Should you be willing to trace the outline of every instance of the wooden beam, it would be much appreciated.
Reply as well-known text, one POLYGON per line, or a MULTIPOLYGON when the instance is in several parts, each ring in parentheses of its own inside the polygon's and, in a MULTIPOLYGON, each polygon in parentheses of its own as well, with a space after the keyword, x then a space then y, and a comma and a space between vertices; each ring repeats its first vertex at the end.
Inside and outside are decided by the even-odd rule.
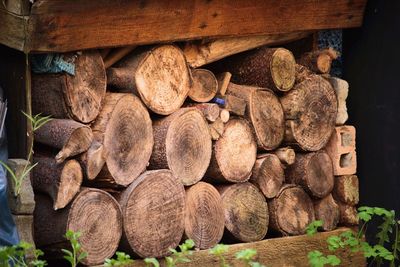
POLYGON ((10 11, 6 10, 4 6, 0 5, 0 43, 12 48, 16 49, 20 51, 24 51, 25 45, 26 33, 27 21, 25 17, 11 13, 10 11))
POLYGON ((30 4, 29 0, 3 0, 3 5, 9 12, 14 14, 17 15, 29 15, 30 9, 31 4, 30 4))

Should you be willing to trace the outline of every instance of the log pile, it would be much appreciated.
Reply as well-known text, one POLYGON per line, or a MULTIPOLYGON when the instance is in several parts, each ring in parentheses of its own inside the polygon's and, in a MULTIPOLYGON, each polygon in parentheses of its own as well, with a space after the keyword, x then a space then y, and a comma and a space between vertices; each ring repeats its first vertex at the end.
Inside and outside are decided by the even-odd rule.
POLYGON ((35 112, 51 115, 55 118, 35 133, 35 141, 41 144, 34 158, 38 165, 33 172, 32 182, 36 196, 35 223, 35 240, 40 248, 51 251, 56 247, 65 247, 63 233, 68 228, 84 233, 80 241, 89 254, 84 264, 99 264, 114 253, 117 247, 139 257, 164 257, 185 238, 193 239, 197 249, 207 249, 220 242, 253 242, 268 237, 269 233, 284 235, 303 235, 308 224, 317 219, 323 220, 323 230, 330 231, 340 225, 357 225, 355 206, 358 202, 358 180, 355 174, 355 129, 350 126, 342 126, 347 118, 345 102, 348 88, 345 81, 327 75, 332 61, 337 56, 333 50, 309 52, 297 60, 287 48, 263 46, 263 37, 254 43, 242 37, 235 42, 213 41, 206 56, 203 47, 196 49, 189 42, 182 50, 173 44, 120 49, 116 55, 103 56, 110 59, 104 64, 98 52, 75 53, 75 76, 64 74, 35 74, 33 78, 33 106, 35 112))

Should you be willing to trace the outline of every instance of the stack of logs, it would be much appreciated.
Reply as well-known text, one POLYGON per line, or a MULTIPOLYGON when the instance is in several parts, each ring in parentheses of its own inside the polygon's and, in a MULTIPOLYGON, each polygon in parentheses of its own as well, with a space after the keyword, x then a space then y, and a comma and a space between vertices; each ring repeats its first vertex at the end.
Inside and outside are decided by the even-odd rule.
POLYGON ((83 233, 80 241, 88 256, 83 262, 88 265, 99 264, 120 249, 141 257, 164 257, 185 238, 193 239, 197 248, 206 250, 219 242, 252 242, 266 238, 267 232, 289 235, 304 234, 306 226, 317 218, 324 221, 323 230, 334 230, 338 224, 347 225, 357 224, 355 209, 358 199, 358 181, 355 175, 355 129, 350 126, 341 126, 347 119, 345 103, 348 88, 346 81, 328 76, 332 60, 338 56, 332 49, 309 52, 297 59, 286 48, 269 48, 278 41, 257 37, 249 37, 198 43, 187 43, 182 47, 166 45, 64 54, 64 59, 75 64, 75 74, 34 74, 32 78, 32 112, 52 116, 53 120, 35 132, 36 151, 33 160, 39 164, 33 169, 32 182, 35 193, 34 234, 36 245, 50 254, 68 246, 63 234, 69 229, 83 233))

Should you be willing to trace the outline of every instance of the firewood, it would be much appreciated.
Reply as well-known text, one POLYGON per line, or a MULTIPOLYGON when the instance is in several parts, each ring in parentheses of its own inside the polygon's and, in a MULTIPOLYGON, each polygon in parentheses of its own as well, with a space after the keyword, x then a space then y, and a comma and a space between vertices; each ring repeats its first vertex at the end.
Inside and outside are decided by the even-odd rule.
POLYGON ((218 89, 218 84, 217 80, 215 76, 211 71, 204 69, 193 69, 192 72, 192 76, 193 82, 191 87, 188 93, 188 97, 192 100, 196 102, 208 102, 215 97, 218 89))
POLYGON ((223 107, 230 112, 239 116, 244 116, 246 109, 246 101, 240 98, 233 95, 226 95, 223 97, 224 103, 223 107))
POLYGON ((224 72, 217 75, 216 76, 218 83, 218 94, 222 96, 225 96, 226 91, 232 76, 233 75, 229 72, 224 72))
POLYGON ((329 49, 318 50, 306 53, 299 59, 299 64, 303 65, 310 69, 312 71, 316 73, 325 74, 330 72, 332 61, 338 57, 339 55, 337 51, 336 51, 332 48, 327 48, 329 49))
POLYGON ((282 141, 284 136, 285 126, 284 115, 281 103, 271 90, 254 87, 238 85, 230 83, 227 92, 227 94, 233 95, 246 101, 246 109, 245 118, 252 123, 257 141, 258 148, 262 150, 272 150, 277 148, 282 141))
POLYGON ((275 154, 278 157, 283 164, 288 165, 292 165, 295 161, 296 156, 295 152, 292 148, 288 147, 282 147, 284 148, 279 148, 271 153, 275 154))
POLYGON ((256 159, 257 147, 249 123, 243 119, 231 119, 225 126, 224 133, 218 140, 213 143, 213 151, 210 164, 207 171, 206 176, 210 181, 227 182, 242 182, 247 181, 250 177, 252 169, 256 159))
POLYGON ((314 205, 315 215, 316 220, 321 220, 323 223, 322 227, 324 231, 330 231, 334 230, 339 222, 340 216, 339 206, 333 198, 331 194, 330 194, 322 199, 314 201, 314 205))
POLYGON ((45 153, 41 154, 37 152, 34 157, 34 161, 38 165, 33 169, 32 176, 32 186, 35 192, 44 193, 50 196, 53 201, 53 206, 54 210, 62 209, 71 202, 75 195, 79 192, 83 177, 81 168, 79 164, 76 160, 68 160, 60 164, 56 162, 52 154, 45 153))
POLYGON ((93 140, 93 136, 92 131, 90 127, 72 120, 62 119, 53 119, 38 129, 34 134, 35 141, 56 148, 61 149, 55 158, 57 163, 61 163, 68 158, 79 154, 88 150, 93 140))
POLYGON ((96 178, 102 169, 106 161, 106 151, 104 150, 104 146, 99 142, 96 140, 94 140, 87 151, 81 155, 82 156, 78 159, 83 171, 84 178, 88 180, 92 180, 96 178))
POLYGON ((37 114, 50 115, 54 118, 70 118, 85 123, 89 123, 97 117, 101 108, 101 104, 106 92, 106 76, 103 61, 98 51, 87 51, 78 56, 71 54, 65 54, 64 59, 68 61, 73 61, 75 66, 75 75, 63 73, 59 74, 32 74, 32 106, 33 114, 37 114))
POLYGON ((306 67, 302 65, 298 64, 295 65, 295 70, 296 74, 295 83, 299 83, 303 81, 311 75, 313 74, 315 74, 306 67))
POLYGON ((213 122, 208 125, 212 141, 220 140, 218 139, 223 135, 225 128, 225 126, 222 120, 223 119, 218 118, 215 122, 213 122))
POLYGON ((186 202, 184 226, 185 226, 185 238, 192 239, 194 242, 196 247, 200 249, 209 249, 219 243, 223 235, 225 223, 223 206, 221 197, 218 191, 210 184, 204 182, 200 182, 186 189, 186 202))
POLYGON ((285 142, 302 150, 307 151, 317 151, 324 147, 327 143, 334 129, 337 113, 337 102, 335 93, 330 83, 323 78, 317 75, 311 75, 305 80, 297 85, 280 99, 282 104, 285 115, 286 123, 285 142))
POLYGON ((177 247, 182 237, 184 230, 185 193, 183 185, 173 175, 171 171, 167 170, 155 170, 144 173, 122 192, 118 198, 121 205, 123 216, 124 231, 122 241, 122 248, 128 252, 132 252, 141 257, 163 257, 171 253, 168 249, 177 247))
POLYGON ((359 223, 359 221, 357 211, 355 207, 351 205, 343 204, 345 203, 338 202, 340 213, 340 217, 339 224, 342 225, 347 226, 351 226, 358 225, 359 223))
POLYGON ((217 119, 220 115, 220 109, 218 105, 214 103, 191 103, 186 106, 188 107, 193 107, 201 111, 204 116, 207 120, 207 121, 212 122, 216 121, 217 119))
POLYGON ((300 185, 312 196, 318 198, 322 198, 326 196, 333 190, 334 182, 333 170, 332 163, 331 159, 328 154, 322 151, 317 152, 304 154, 297 154, 296 159, 294 164, 289 166, 286 171, 286 178, 288 182, 300 185))
POLYGON ((335 179, 335 183, 333 191, 333 195, 335 199, 343 203, 354 206, 358 204, 359 200, 359 184, 358 177, 355 175, 346 175, 342 176, 336 176, 335 179))
POLYGON ((35 196, 36 206, 34 213, 34 237, 36 246, 44 251, 46 255, 52 255, 62 259, 61 249, 70 249, 70 242, 66 240, 64 236, 68 229, 82 234, 79 240, 82 250, 88 253, 88 256, 82 260, 82 264, 89 265, 103 264, 106 258, 111 258, 117 249, 122 233, 122 216, 120 208, 115 199, 109 194, 99 189, 87 188, 82 188, 80 192, 74 199, 72 203, 63 209, 56 211, 53 210, 51 201, 47 196, 38 194, 35 196))
POLYGON ((254 184, 259 188, 266 198, 272 198, 276 196, 280 189, 285 179, 284 170, 282 165, 279 159, 276 155, 272 154, 264 154, 262 158, 257 159, 253 168, 252 175, 249 181, 254 184))
POLYGON ((153 125, 154 135, 154 146, 150 161, 149 169, 170 169, 175 177, 185 185, 191 185, 201 180, 205 173, 209 164, 211 156, 211 149, 212 145, 207 123, 200 111, 194 108, 183 108, 165 118, 154 121, 153 125))
POLYGON ((103 107, 98 117, 92 126, 93 133, 99 141, 104 147, 103 149, 107 152, 105 157, 106 165, 101 177, 98 177, 99 181, 109 181, 110 185, 116 184, 118 185, 127 186, 144 171, 150 158, 154 142, 153 137, 152 121, 147 110, 138 97, 131 94, 113 93, 107 93, 103 107))
POLYGON ((338 112, 336 120, 336 125, 343 125, 347 121, 348 117, 346 102, 347 96, 348 98, 349 85, 347 81, 334 77, 330 77, 329 80, 334 89, 335 90, 338 101, 338 112))
POLYGON ((125 46, 127 47, 117 48, 112 50, 108 53, 104 60, 104 64, 106 69, 110 67, 127 55, 133 51, 136 47, 137 46, 125 46))
POLYGON ((227 123, 228 122, 230 118, 230 114, 228 110, 226 109, 221 109, 219 118, 220 118, 223 123, 227 123))
POLYGON ((306 228, 315 218, 313 203, 311 199, 301 187, 289 184, 282 187, 276 198, 268 201, 270 221, 270 228, 284 235, 300 235, 306 233, 306 228))
POLYGON ((226 231, 228 235, 227 238, 231 238, 243 242, 252 242, 262 240, 267 233, 269 220, 268 210, 268 206, 262 193, 253 185, 250 183, 246 182, 244 183, 239 183, 231 185, 218 186, 217 188, 221 195, 224 212, 226 231))
POLYGON ((179 109, 182 105, 186 97, 191 86, 191 80, 189 70, 186 64, 185 57, 180 49, 172 45, 164 45, 131 54, 116 64, 116 67, 107 69, 107 81, 108 85, 126 92, 132 92, 140 96, 145 105, 155 113, 163 115, 168 115, 179 109))

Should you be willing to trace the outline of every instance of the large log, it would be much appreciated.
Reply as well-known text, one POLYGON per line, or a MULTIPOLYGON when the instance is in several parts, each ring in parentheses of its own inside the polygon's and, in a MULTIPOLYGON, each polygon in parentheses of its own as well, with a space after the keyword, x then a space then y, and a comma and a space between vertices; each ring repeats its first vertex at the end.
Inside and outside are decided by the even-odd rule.
POLYGON ((250 183, 246 182, 231 185, 219 186, 218 189, 221 195, 225 219, 225 225, 227 232, 227 238, 233 238, 236 240, 244 242, 254 242, 263 239, 267 232, 269 219, 268 210, 268 205, 262 193, 253 185, 250 183))
POLYGON ((209 102, 216 95, 218 88, 218 82, 215 76, 211 71, 204 69, 193 69, 192 72, 193 83, 188 93, 189 98, 194 101, 199 102, 209 102))
POLYGON ((218 191, 211 185, 203 182, 200 182, 186 189, 186 204, 184 225, 185 227, 185 237, 193 240, 197 248, 202 249, 207 249, 212 247, 219 243, 223 235, 225 223, 224 216, 224 212, 221 197, 218 191))
POLYGON ((135 51, 130 55, 126 57, 117 64, 115 68, 109 68, 107 71, 107 84, 126 92, 133 92, 139 96, 147 107, 157 114, 168 115, 172 113, 181 107, 188 93, 192 83, 189 70, 186 64, 185 58, 181 50, 175 46, 171 45, 163 45, 137 52, 135 51))
POLYGON ((75 75, 70 75, 65 73, 57 74, 36 74, 32 75, 32 106, 33 114, 41 113, 45 115, 50 115, 55 118, 70 118, 84 123, 88 123, 94 120, 99 113, 106 90, 106 76, 103 61, 98 51, 84 51, 81 55, 69 54, 64 55, 64 60, 73 61, 75 65, 75 75))
POLYGON ((247 181, 250 177, 252 169, 256 159, 257 147, 249 124, 243 119, 231 119, 226 125, 222 135, 213 145, 213 150, 210 164, 207 171, 206 176, 210 181, 225 182, 242 182, 247 181))
POLYGON ((76 196, 72 203, 63 209, 56 211, 53 210, 51 200, 46 196, 38 194, 35 197, 37 203, 34 214, 34 237, 36 245, 45 252, 46 255, 52 255, 61 258, 61 248, 66 249, 70 249, 70 243, 63 237, 68 229, 82 234, 79 240, 82 250, 89 254, 81 263, 88 265, 103 264, 104 260, 111 257, 115 252, 118 246, 122 232, 122 217, 120 208, 116 200, 110 195, 102 190, 90 188, 83 188, 80 193, 76 196))
POLYGON ((287 184, 282 187, 276 198, 273 199, 268 202, 270 214, 270 228, 284 235, 297 235, 304 234, 308 225, 315 219, 313 203, 309 196, 305 192, 302 188, 291 184, 287 184))
POLYGON ((130 94, 114 93, 107 93, 103 107, 98 117, 92 126, 93 133, 103 146, 106 153, 105 159, 106 165, 102 174, 102 179, 112 184, 127 186, 144 171, 148 163, 154 143, 152 124, 149 114, 147 110, 138 97, 130 94))
POLYGON ((331 48, 326 49, 318 50, 308 52, 304 54, 303 54, 299 60, 299 64, 305 66, 312 71, 316 73, 322 74, 326 74, 330 72, 332 61, 336 59, 339 55, 338 56, 338 52, 331 48))
POLYGON ((77 122, 73 120, 59 119, 53 119, 47 123, 37 130, 35 131, 34 135, 35 141, 56 148, 61 149, 55 158, 58 163, 62 163, 66 159, 73 156, 77 155, 88 150, 93 140, 93 136, 91 128, 88 126, 77 122))
POLYGON ((300 185, 312 196, 318 198, 322 198, 328 195, 333 189, 334 184, 334 180, 332 162, 328 154, 322 151, 304 154, 297 154, 295 163, 287 168, 286 173, 287 182, 296 184, 300 185))
POLYGON ((284 115, 282 106, 277 98, 272 91, 265 89, 247 86, 238 85, 230 83, 228 87, 227 93, 243 99, 247 102, 245 116, 252 123, 257 141, 259 149, 270 150, 277 148, 284 138, 285 125, 284 124, 284 115))
POLYGON ((340 212, 339 207, 335 200, 333 198, 331 194, 322 199, 318 200, 317 199, 314 203, 315 216, 316 220, 321 220, 323 223, 322 227, 324 231, 330 231, 334 230, 339 222, 340 216, 340 212))
POLYGON ((163 119, 158 120, 153 123, 154 135, 154 146, 152 156, 151 154, 149 169, 170 169, 174 175, 185 185, 192 185, 199 181, 204 175, 210 162, 211 156, 211 149, 212 145, 208 125, 201 112, 194 108, 183 108, 163 119))
POLYGON ((334 129, 337 113, 337 101, 335 93, 330 83, 323 78, 317 75, 312 75, 297 85, 280 99, 282 104, 285 115, 286 123, 285 142, 306 151, 316 151, 324 147, 327 143, 334 129))
POLYGON ((134 253, 141 257, 164 257, 170 253, 169 249, 174 248, 178 245, 183 235, 184 226, 185 193, 183 185, 174 177, 171 171, 167 170, 146 171, 119 195, 119 201, 121 205, 124 221, 123 219, 124 228, 122 244, 124 250, 134 253))

